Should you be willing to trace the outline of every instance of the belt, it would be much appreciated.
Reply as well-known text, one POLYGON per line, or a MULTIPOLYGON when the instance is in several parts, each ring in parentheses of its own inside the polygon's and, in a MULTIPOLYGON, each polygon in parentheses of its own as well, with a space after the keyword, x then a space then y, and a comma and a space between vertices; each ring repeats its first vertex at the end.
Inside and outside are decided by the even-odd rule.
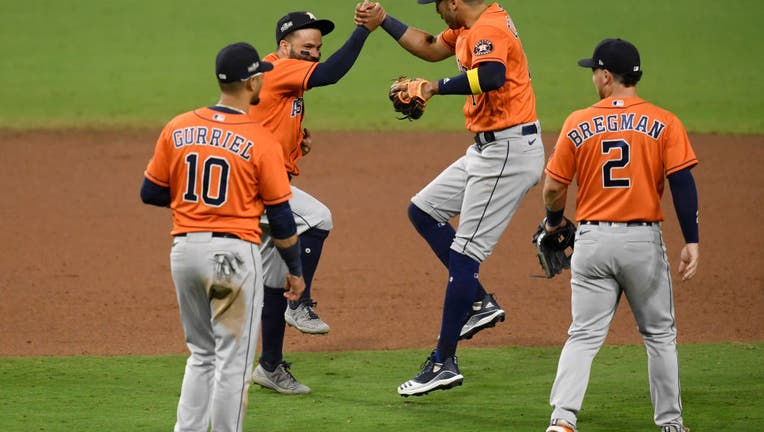
MULTIPOLYGON (((507 130, 518 127, 519 125, 497 131, 492 131, 482 132, 475 135, 475 143, 483 145, 497 140, 497 135, 500 139, 504 135, 507 130)), ((522 125, 520 132, 522 136, 537 134, 538 130, 536 123, 529 123, 531 124, 522 125)))
MULTIPOLYGON (((233 234, 226 232, 213 232, 212 231, 211 236, 217 238, 223 238, 240 239, 240 237, 234 234, 233 234)), ((175 237, 186 237, 188 233, 179 233, 181 234, 176 234, 175 237)))
POLYGON ((657 225, 659 222, 643 221, 629 221, 623 222, 601 221, 580 221, 580 225, 602 225, 615 226, 619 225, 632 226, 648 226, 657 225))

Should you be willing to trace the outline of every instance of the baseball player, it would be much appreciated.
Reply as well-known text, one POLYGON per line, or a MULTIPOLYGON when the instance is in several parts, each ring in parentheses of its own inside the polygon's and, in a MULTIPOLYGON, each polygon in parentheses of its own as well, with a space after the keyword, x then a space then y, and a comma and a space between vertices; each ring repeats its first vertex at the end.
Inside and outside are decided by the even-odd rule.
POLYGON ((576 219, 579 223, 571 265, 571 295, 572 323, 568 331, 569 337, 560 356, 556 378, 551 391, 550 401, 553 411, 547 432, 572 432, 576 430, 578 413, 581 408, 593 359, 604 341, 622 293, 626 296, 647 349, 649 382, 655 422, 663 432, 687 431, 683 424, 676 340, 672 282, 660 225, 664 218, 660 203, 667 177, 671 189, 675 208, 686 244, 681 251, 678 271, 683 281, 693 278, 698 266, 698 208, 696 187, 690 169, 698 163, 682 124, 675 115, 638 97, 636 86, 642 75, 640 57, 635 45, 620 39, 606 39, 597 45, 592 57, 577 62, 593 71, 593 82, 601 100, 590 107, 572 113, 565 122, 555 148, 547 164, 543 196, 547 214, 545 228, 549 233, 562 225, 568 185, 577 177, 576 219))
MULTIPOLYGON (((304 92, 313 88, 334 84, 346 74, 355 62, 369 34, 382 20, 381 14, 364 26, 355 28, 343 46, 324 62, 320 62, 323 36, 335 29, 333 22, 315 17, 311 12, 289 12, 277 22, 276 29, 277 51, 266 56, 265 60, 273 63, 275 69, 265 76, 260 104, 251 106, 249 116, 267 129, 277 138, 282 148, 286 168, 291 178, 300 174, 298 162, 311 148, 312 140, 308 130, 302 127, 304 112, 304 92)), ((286 323, 305 333, 314 334, 326 334, 331 328, 312 310, 315 303, 311 297, 312 280, 318 264, 324 242, 332 227, 331 212, 323 203, 299 188, 291 185, 292 197, 290 201, 299 237, 306 288, 301 298, 288 303, 283 295, 284 289, 283 282, 287 269, 266 235, 261 249, 265 273, 265 297, 263 313, 263 329, 262 354, 253 375, 253 382, 286 394, 302 394, 310 392, 310 388, 297 381, 290 371, 290 363, 283 360, 283 346, 286 323)))
POLYGON ((241 431, 247 406, 247 395, 257 342, 263 297, 263 273, 259 250, 260 236, 259 220, 265 209, 269 221, 271 239, 288 268, 285 297, 296 301, 305 287, 296 230, 288 200, 291 196, 288 178, 279 144, 272 135, 247 117, 248 105, 257 103, 265 72, 273 68, 271 63, 261 61, 255 48, 244 42, 227 46, 218 53, 216 60, 216 74, 221 92, 219 102, 213 106, 200 108, 177 116, 164 127, 156 143, 154 153, 146 169, 140 196, 145 204, 171 207, 173 214, 171 269, 178 299, 181 321, 190 353, 185 370, 174 431, 241 431))
MULTIPOLYGON (((436 37, 421 30, 409 27, 387 14, 382 26, 402 47, 416 56, 429 61, 439 61, 455 55, 460 73, 455 76, 425 83, 422 89, 425 99, 437 94, 446 95, 453 94, 466 95, 464 110, 466 128, 475 134, 474 142, 462 156, 413 197, 408 212, 411 222, 448 270, 449 277, 445 295, 442 323, 437 346, 418 375, 397 388, 401 396, 422 395, 436 389, 448 389, 462 384, 463 378, 458 367, 455 354, 458 340, 467 337, 504 319, 504 312, 478 282, 479 266, 491 253, 527 191, 540 180, 544 162, 544 152, 526 57, 516 28, 508 13, 496 3, 487 4, 482 0, 418 0, 420 4, 435 3, 436 11, 449 27, 436 37), (460 215, 456 230, 449 224, 449 220, 460 215)), ((356 8, 356 22, 364 22, 367 11, 382 7, 375 3, 372 7, 361 5, 356 8)))

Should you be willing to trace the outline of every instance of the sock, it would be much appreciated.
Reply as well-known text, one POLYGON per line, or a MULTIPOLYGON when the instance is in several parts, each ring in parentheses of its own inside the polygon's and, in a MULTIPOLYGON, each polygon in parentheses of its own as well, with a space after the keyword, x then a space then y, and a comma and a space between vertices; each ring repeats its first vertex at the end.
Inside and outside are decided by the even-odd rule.
POLYGON ((321 254, 324 241, 329 236, 329 231, 316 228, 312 228, 299 235, 301 250, 301 257, 303 268, 303 276, 306 285, 305 290, 300 299, 296 302, 289 302, 290 309, 296 309, 301 302, 305 302, 311 300, 310 292, 313 278, 318 265, 321 254))
POLYGON ((264 302, 262 312, 261 324, 262 328, 262 353, 259 362, 264 368, 270 372, 274 370, 282 360, 285 325, 284 313, 286 306, 287 300, 283 295, 286 290, 279 288, 274 288, 266 286, 264 290, 264 302))
MULTIPOLYGON (((449 267, 449 261, 450 247, 455 236, 455 231, 449 223, 439 223, 431 216, 420 209, 415 204, 411 203, 408 209, 408 215, 411 222, 419 234, 425 239, 444 266, 449 267)), ((473 300, 475 302, 481 302, 486 295, 486 292, 478 280, 476 295, 473 300)))
POLYGON ((471 311, 477 285, 477 280, 480 263, 455 251, 451 251, 449 263, 449 281, 446 289, 441 330, 436 352, 436 358, 442 360, 455 355, 458 339, 463 325, 471 311))

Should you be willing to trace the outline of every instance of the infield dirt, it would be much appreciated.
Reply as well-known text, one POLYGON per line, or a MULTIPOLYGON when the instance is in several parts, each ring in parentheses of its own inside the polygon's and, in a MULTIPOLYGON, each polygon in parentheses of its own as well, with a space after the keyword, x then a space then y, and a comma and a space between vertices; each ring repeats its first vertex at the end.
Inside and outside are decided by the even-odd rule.
MULTIPOLYGON (((138 192, 158 131, 73 131, 11 132, 0 132, 4 197, 1 209, 4 246, 0 252, 0 355, 104 355, 186 353, 169 266, 171 211, 141 204, 138 192)), ((364 133, 314 132, 314 151, 301 162, 302 174, 293 183, 329 205, 336 225, 325 245, 313 290, 319 315, 333 327, 328 336, 306 336, 290 328, 287 332, 285 352, 425 348, 434 346, 439 328, 447 273, 407 221, 406 212, 409 198, 464 151, 472 138, 466 133, 364 133)), ((690 136, 701 163, 693 170, 700 194, 701 265, 694 280, 674 283, 679 343, 764 340, 764 225, 759 222, 764 204, 764 136, 690 136)), ((529 238, 543 215, 540 186, 534 187, 527 196, 493 254, 481 267, 481 281, 509 314, 506 321, 459 346, 562 345, 569 321, 569 272, 550 280, 532 277, 540 272, 529 238)), ((682 240, 668 188, 664 197, 664 233, 672 266, 676 267, 682 240)), ((608 343, 642 343, 625 300, 610 329, 608 343)), ((556 140, 556 134, 543 135, 547 154, 556 140)))

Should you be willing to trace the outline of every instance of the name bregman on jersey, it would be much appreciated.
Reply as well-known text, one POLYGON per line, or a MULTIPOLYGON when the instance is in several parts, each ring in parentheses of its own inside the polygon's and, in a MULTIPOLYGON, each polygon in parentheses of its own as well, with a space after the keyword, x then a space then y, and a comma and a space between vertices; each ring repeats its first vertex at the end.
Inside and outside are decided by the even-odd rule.
POLYGON ((249 161, 251 157, 250 150, 254 143, 241 135, 235 134, 230 131, 225 131, 225 137, 223 130, 218 128, 210 128, 202 126, 192 126, 174 130, 172 133, 174 148, 180 148, 191 145, 205 145, 223 148, 237 155, 243 159, 249 161))
POLYGON ((665 124, 655 119, 651 119, 646 115, 642 115, 635 124, 636 113, 621 113, 619 114, 612 114, 605 116, 599 116, 580 123, 573 129, 566 132, 566 136, 578 147, 591 137, 608 132, 631 131, 640 132, 657 140, 665 128, 665 124))

